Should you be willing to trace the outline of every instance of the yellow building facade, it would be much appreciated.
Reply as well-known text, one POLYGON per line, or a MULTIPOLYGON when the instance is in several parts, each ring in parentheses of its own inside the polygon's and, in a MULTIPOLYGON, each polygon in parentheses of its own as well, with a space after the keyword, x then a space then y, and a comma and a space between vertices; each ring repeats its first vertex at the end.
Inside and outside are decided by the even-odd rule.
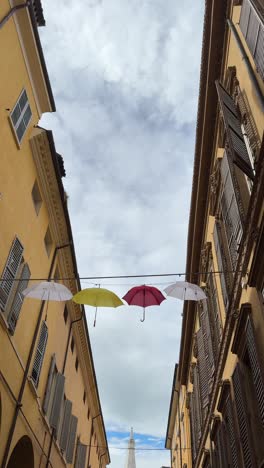
POLYGON ((176 369, 173 385, 166 440, 166 448, 171 449, 172 468, 209 467, 260 468, 264 466, 264 229, 264 54, 264 0, 205 1, 205 13, 193 183, 189 227, 186 268, 188 281, 195 283, 204 289, 207 299, 199 302, 185 301, 184 308, 179 363, 176 369), (186 440, 182 441, 184 429, 186 440))
POLYGON ((110 461, 104 424, 84 308, 72 302, 55 302, 24 298, 22 290, 36 283, 35 279, 69 278, 62 283, 75 294, 80 288, 71 228, 62 178, 65 174, 63 159, 56 151, 52 133, 39 127, 38 123, 43 112, 55 112, 55 105, 38 34, 38 27, 45 24, 40 0, 24 2, 3 0, 0 4, 0 55, 1 59, 0 96, 1 105, 0 120, 0 210, 1 216, 0 247, 0 464, 1 468, 65 467, 104 468, 110 461))

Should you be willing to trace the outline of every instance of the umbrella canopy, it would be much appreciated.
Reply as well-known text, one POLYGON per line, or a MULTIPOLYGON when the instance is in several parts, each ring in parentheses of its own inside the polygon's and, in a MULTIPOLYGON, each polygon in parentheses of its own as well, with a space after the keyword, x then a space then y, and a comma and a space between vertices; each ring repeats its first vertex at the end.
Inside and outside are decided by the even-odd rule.
POLYGON ((101 288, 88 288, 84 289, 73 296, 73 301, 79 304, 83 304, 92 306, 97 307, 113 307, 115 308, 119 306, 124 305, 120 298, 113 292, 107 289, 101 288))
POLYGON ((145 307, 156 305, 160 305, 160 303, 166 299, 159 289, 151 286, 142 285, 142 286, 133 287, 129 290, 123 298, 129 305, 134 305, 139 306, 144 308, 142 323, 145 319, 145 307))
POLYGON ((26 297, 43 300, 50 301, 66 301, 72 299, 72 294, 70 290, 62 284, 53 282, 44 281, 33 286, 27 288, 21 293, 26 297))
POLYGON ((107 289, 102 288, 87 288, 79 292, 73 296, 73 301, 77 303, 77 304, 81 304, 88 305, 96 307, 94 322, 94 327, 96 323, 97 311, 97 307, 111 307, 115 308, 124 305, 120 298, 113 292, 107 289))
POLYGON ((178 281, 170 285, 164 289, 167 295, 176 298, 183 300, 190 300, 197 301, 201 300, 206 299, 206 296, 204 292, 200 287, 195 284, 194 284, 187 282, 182 281, 178 281))

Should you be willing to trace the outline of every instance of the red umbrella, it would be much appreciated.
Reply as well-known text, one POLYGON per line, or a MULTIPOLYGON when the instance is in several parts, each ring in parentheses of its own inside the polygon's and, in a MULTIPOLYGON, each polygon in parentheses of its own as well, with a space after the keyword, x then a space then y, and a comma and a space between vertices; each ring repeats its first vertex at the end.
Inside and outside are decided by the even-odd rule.
POLYGON ((160 305, 160 303, 166 299, 163 295, 160 290, 154 287, 150 286, 143 285, 141 286, 134 287, 129 290, 123 298, 129 305, 134 305, 139 306, 144 308, 142 323, 145 319, 145 307, 156 305, 160 305))

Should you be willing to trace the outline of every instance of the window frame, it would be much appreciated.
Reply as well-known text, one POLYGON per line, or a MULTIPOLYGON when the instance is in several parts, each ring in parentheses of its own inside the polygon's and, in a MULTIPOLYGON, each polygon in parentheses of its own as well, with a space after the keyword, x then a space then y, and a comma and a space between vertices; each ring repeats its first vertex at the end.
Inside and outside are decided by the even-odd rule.
POLYGON ((15 104, 10 112, 9 117, 10 124, 12 128, 16 141, 19 147, 20 147, 25 135, 33 116, 31 107, 27 92, 25 88, 23 88, 15 104), (27 93, 26 94, 27 101, 22 110, 21 111, 20 105, 20 101, 23 94, 23 93, 27 93), (22 121, 24 122, 25 128, 25 129, 20 139, 17 131, 22 121), (13 122, 12 116, 19 105, 19 108, 20 114, 16 123, 13 122), (24 120, 23 120, 26 113, 29 108, 31 116, 30 117, 26 124, 24 120))

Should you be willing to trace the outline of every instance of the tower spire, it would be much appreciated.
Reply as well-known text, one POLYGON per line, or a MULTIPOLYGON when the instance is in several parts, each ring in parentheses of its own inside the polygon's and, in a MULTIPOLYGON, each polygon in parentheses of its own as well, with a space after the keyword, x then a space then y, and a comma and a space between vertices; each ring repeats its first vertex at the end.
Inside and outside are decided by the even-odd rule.
POLYGON ((135 455, 135 443, 133 431, 133 429, 131 426, 130 438, 128 444, 128 450, 127 461, 125 467, 126 468, 136 468, 135 455))

